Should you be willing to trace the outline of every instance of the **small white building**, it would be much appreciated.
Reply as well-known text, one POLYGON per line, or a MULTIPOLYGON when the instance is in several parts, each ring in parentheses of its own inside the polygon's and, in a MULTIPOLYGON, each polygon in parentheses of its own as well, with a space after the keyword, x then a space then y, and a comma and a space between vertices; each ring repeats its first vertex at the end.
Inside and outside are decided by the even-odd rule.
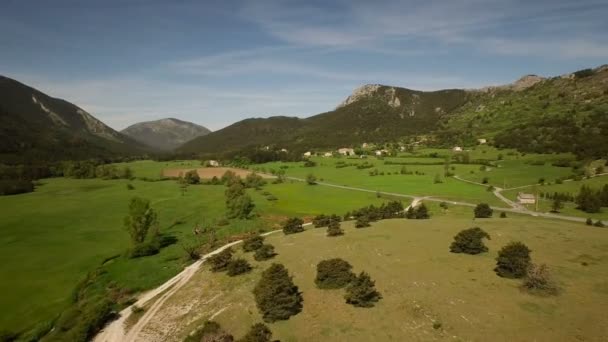
POLYGON ((217 167, 219 166, 219 162, 215 160, 209 160, 207 163, 208 166, 213 167, 217 167))
POLYGON ((286 153, 288 152, 288 150, 284 148, 283 148, 279 151, 286 153))
POLYGON ((461 147, 460 146, 457 146, 453 147, 452 151, 455 152, 461 152, 463 151, 461 147))
POLYGON ((349 156, 351 156, 355 154, 354 151, 354 149, 350 148, 340 148, 339 150, 338 148, 338 153, 342 155, 349 156))
POLYGON ((482 138, 480 138, 479 140, 478 138, 478 143, 481 144, 486 144, 487 142, 487 140, 482 138))
POLYGON ((517 196, 517 199, 520 204, 534 204, 536 203, 536 199, 534 194, 531 194, 519 192, 517 196))
POLYGON ((364 143, 360 146, 364 149, 369 147, 369 144, 367 143, 364 143))
POLYGON ((388 154, 388 150, 384 149, 380 150, 376 150, 375 153, 376 156, 381 156, 387 154, 388 154))
POLYGON ((322 156, 327 157, 332 157, 333 155, 331 152, 327 152, 322 156))
POLYGON ((306 152, 302 155, 305 157, 309 157, 313 154, 309 151, 306 152))

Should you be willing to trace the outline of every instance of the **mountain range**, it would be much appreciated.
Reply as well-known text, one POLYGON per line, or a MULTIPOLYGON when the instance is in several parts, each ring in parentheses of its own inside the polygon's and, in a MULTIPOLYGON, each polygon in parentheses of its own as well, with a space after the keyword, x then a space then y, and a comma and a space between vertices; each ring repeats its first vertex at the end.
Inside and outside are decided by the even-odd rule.
POLYGON ((436 145, 446 146, 475 144, 481 137, 500 147, 509 147, 531 152, 572 152, 582 157, 608 157, 608 65, 593 69, 585 69, 569 74, 547 78, 531 75, 525 76, 513 84, 475 89, 451 89, 435 91, 420 91, 386 85, 372 84, 360 87, 333 110, 306 118, 280 116, 246 119, 214 132, 198 125, 171 118, 135 124, 120 132, 115 131, 77 106, 64 100, 53 98, 14 80, 0 76, 0 162, 9 163, 36 160, 57 160, 140 155, 171 150, 180 155, 196 157, 235 154, 242 150, 270 146, 295 152, 357 146, 366 142, 380 143, 397 141, 416 136, 436 145))
POLYGON ((144 144, 160 150, 167 151, 173 150, 188 141, 200 136, 203 136, 210 133, 210 130, 202 126, 189 122, 183 121, 173 118, 167 118, 154 121, 143 122, 132 125, 120 132, 144 144))

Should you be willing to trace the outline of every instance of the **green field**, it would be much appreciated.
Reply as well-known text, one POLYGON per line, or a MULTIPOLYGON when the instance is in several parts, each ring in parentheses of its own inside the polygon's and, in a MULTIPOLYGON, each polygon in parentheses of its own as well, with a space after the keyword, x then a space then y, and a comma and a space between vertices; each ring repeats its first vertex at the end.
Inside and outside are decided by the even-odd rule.
POLYGON ((300 234, 284 236, 281 232, 268 237, 267 241, 275 246, 278 254, 273 260, 256 263, 249 254, 245 256, 256 268, 249 274, 232 278, 224 274, 213 274, 206 268, 200 271, 166 303, 144 330, 144 335, 167 341, 178 341, 211 316, 237 338, 241 337, 251 324, 262 321, 251 292, 262 271, 273 262, 284 263, 304 297, 303 311, 287 320, 269 324, 275 338, 285 342, 302 340, 303 336, 312 341, 432 341, 436 340, 485 341, 491 336, 501 336, 497 340, 512 341, 601 341, 608 333, 608 319, 604 313, 608 302, 608 268, 602 266, 608 261, 608 231, 582 224, 519 216, 471 221, 470 216, 458 211, 437 215, 429 220, 413 220, 397 219, 378 222, 365 229, 354 229, 351 222, 342 225, 347 234, 336 238, 325 237, 325 229, 311 228, 300 234), (561 288, 560 295, 553 297, 533 296, 519 289, 520 281, 500 278, 493 271, 497 249, 513 240, 523 241, 531 248, 533 261, 547 264, 561 288), (319 261, 336 257, 342 258, 353 264, 355 272, 365 271, 370 274, 383 298, 374 308, 356 308, 344 303, 343 290, 318 290, 314 284, 315 268, 319 261), (487 242, 490 252, 475 256, 449 253, 448 247, 457 232, 474 225, 481 226, 493 238, 487 242), (440 328, 433 328, 434 323, 440 323, 440 328))
MULTIPOLYGON (((44 180, 34 193, 12 196, 0 197, 3 219, 0 223, 0 261, 3 266, 0 270, 0 290, 14 295, 0 297, 0 306, 13 308, 0 314, 0 328, 19 330, 38 322, 51 319, 68 305, 70 293, 78 281, 109 257, 123 253, 129 246, 129 237, 122 225, 129 201, 134 195, 148 198, 159 215, 161 232, 177 237, 180 242, 192 240, 192 228, 198 223, 208 227, 221 218, 225 212, 224 197, 225 186, 191 185, 183 196, 176 181, 145 182, 133 180, 134 190, 127 190, 125 180, 81 180, 57 178, 44 180)), ((250 190, 257 206, 256 211, 262 217, 250 221, 234 220, 227 226, 218 228, 218 236, 224 236, 261 229, 272 229, 268 225, 287 216, 301 216, 324 212, 342 214, 349 210, 374 203, 378 204, 385 200, 376 198, 375 194, 295 183, 268 185, 264 188, 279 199, 270 203, 257 191, 250 190)), ((135 259, 117 258, 105 264, 106 276, 120 287, 137 291, 157 286, 181 270, 184 265, 184 252, 178 243, 163 249, 159 255, 135 259)))

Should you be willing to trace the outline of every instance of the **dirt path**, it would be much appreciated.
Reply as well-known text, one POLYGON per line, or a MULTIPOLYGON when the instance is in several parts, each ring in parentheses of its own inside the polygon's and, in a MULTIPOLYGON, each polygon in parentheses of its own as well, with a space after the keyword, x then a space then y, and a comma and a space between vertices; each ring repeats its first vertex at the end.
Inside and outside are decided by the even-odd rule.
MULTIPOLYGON (((101 331, 97 334, 93 340, 95 342, 130 342, 135 341, 140 333, 156 314, 167 300, 188 282, 204 262, 207 258, 242 242, 242 240, 238 240, 227 244, 205 255, 199 260, 187 267, 181 272, 157 288, 144 293, 134 304, 122 310, 119 314, 119 318, 111 322, 101 331), (131 315, 133 306, 143 307, 156 297, 154 303, 147 309, 142 317, 126 332, 124 326, 126 321, 131 315)), ((283 230, 276 230, 262 234, 262 236, 267 236, 283 230)), ((304 226, 310 225, 312 223, 306 223, 304 226)))

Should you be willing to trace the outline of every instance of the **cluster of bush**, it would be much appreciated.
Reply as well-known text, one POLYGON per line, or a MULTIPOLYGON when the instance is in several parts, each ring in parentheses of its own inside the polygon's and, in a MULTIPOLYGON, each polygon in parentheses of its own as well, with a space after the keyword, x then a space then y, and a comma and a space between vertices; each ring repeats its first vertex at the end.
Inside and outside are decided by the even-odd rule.
POLYGON ((215 254, 208 258, 208 262, 210 263, 212 272, 221 272, 226 271, 229 276, 235 276, 250 272, 252 268, 250 264, 244 259, 240 258, 232 259, 234 251, 230 248, 224 248, 220 253, 215 254))
POLYGON ((340 289, 346 287, 346 292, 344 296, 346 303, 350 304, 357 307, 371 307, 382 298, 380 294, 375 288, 375 283, 366 272, 362 272, 357 276, 352 271, 352 266, 345 260, 337 258, 320 261, 317 266, 317 274, 315 280, 317 287, 321 289, 340 289))
POLYGON ((404 209, 403 204, 399 201, 391 201, 386 203, 382 203, 379 207, 372 205, 358 209, 348 212, 343 216, 345 220, 349 220, 353 219, 357 220, 361 218, 365 218, 370 222, 378 221, 383 219, 398 218, 404 217, 404 209))
POLYGON ((277 255, 274 250, 274 246, 264 243, 264 238, 259 235, 254 235, 244 240, 243 245, 243 250, 246 252, 254 252, 254 259, 257 261, 262 261, 267 260, 272 258, 277 255))
POLYGON ((600 211, 601 207, 608 207, 608 184, 605 184, 601 190, 592 190, 588 185, 583 185, 575 199, 575 203, 577 204, 577 208, 585 212, 592 213, 596 213, 600 211))
MULTIPOLYGON (((234 336, 227 332, 217 323, 213 321, 206 321, 203 326, 187 336, 184 342, 231 342, 235 341, 234 336)), ((272 332, 264 323, 257 323, 251 326, 247 334, 242 338, 237 341, 239 342, 268 342, 272 341, 272 332)))
POLYGON ((360 170, 362 169, 366 169, 374 167, 374 164, 366 161, 365 162, 358 164, 356 164, 356 168, 360 170))
POLYGON ((410 206, 406 212, 405 214, 405 218, 410 219, 429 219, 430 215, 428 209, 424 203, 420 203, 420 204, 414 207, 415 206, 410 206))
POLYGON ((576 197, 572 194, 567 192, 539 192, 539 196, 542 198, 552 200, 558 200, 562 202, 574 202, 576 197))
POLYGON ((404 166, 399 170, 401 171, 390 172, 378 171, 380 170, 376 169, 369 171, 369 175, 372 176, 396 175, 400 174, 401 175, 425 175, 425 173, 417 170, 413 171, 415 172, 410 171, 409 172, 405 166, 404 166))
MULTIPOLYGON (((536 265, 532 263, 530 255, 531 251, 526 245, 520 242, 511 242, 503 247, 499 250, 494 271, 498 276, 508 278, 523 278, 522 288, 529 290, 532 293, 550 295, 557 294, 558 287, 551 277, 547 265, 536 265)), ((450 246, 450 252, 455 253, 463 253, 473 255, 483 253, 488 251, 488 247, 483 243, 483 239, 490 239, 490 235, 479 227, 475 227, 460 231, 454 238, 454 240, 450 246)))

